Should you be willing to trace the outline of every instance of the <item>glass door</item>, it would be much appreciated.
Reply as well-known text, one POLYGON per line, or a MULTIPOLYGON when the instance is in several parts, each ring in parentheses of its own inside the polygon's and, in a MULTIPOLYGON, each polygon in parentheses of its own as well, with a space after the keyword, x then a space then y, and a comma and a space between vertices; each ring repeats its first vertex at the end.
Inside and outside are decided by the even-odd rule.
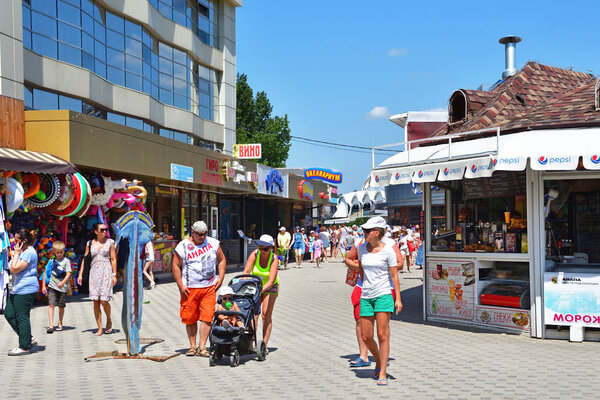
POLYGON ((218 239, 218 232, 219 212, 219 208, 214 206, 210 208, 211 219, 210 217, 210 236, 216 239, 218 239))

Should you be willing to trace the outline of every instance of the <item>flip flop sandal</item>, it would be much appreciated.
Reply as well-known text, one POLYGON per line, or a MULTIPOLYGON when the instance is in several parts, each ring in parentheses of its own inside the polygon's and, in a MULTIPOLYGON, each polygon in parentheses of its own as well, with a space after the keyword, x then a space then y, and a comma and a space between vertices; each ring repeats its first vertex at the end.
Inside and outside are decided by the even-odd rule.
POLYGON ((378 379, 377 384, 379 386, 387 386, 388 384, 388 379, 378 379))
POLYGON ((209 357, 210 355, 209 351, 205 348, 200 350, 199 349, 196 353, 196 356, 203 357, 209 357))
POLYGON ((54 331, 54 329, 50 327, 48 327, 46 331, 47 334, 52 334, 54 331))
POLYGON ((381 368, 375 368, 373 375, 373 377, 377 379, 379 375, 380 369, 381 368))
POLYGON ((196 349, 194 348, 190 348, 185 354, 185 356, 195 356, 196 354, 196 349))
POLYGON ((57 326, 59 327, 55 328, 55 331, 62 331, 63 329, 63 327, 61 326, 57 326))
POLYGON ((367 367, 371 365, 371 361, 370 360, 368 361, 363 360, 361 357, 358 357, 358 358, 350 362, 350 363, 349 367, 353 368, 354 367, 367 367))

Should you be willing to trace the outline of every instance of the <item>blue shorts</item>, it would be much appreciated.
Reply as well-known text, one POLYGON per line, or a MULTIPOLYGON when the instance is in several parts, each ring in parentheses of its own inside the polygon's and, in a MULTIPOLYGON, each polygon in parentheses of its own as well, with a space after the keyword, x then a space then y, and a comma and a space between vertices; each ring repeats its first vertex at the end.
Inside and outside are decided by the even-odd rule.
POLYGON ((297 250, 302 249, 306 246, 305 245, 304 243, 299 243, 295 242, 293 246, 294 249, 297 250))

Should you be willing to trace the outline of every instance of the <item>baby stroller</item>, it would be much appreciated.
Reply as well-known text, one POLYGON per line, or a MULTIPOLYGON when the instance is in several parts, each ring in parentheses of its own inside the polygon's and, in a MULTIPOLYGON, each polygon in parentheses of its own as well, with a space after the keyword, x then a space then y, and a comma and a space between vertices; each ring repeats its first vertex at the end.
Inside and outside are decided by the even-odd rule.
POLYGON ((236 275, 228 284, 234 291, 233 300, 238 306, 241 312, 231 310, 223 311, 216 311, 211 327, 209 337, 210 345, 209 350, 210 354, 209 359, 210 366, 215 366, 221 359, 225 355, 229 357, 229 363, 231 367, 239 366, 240 355, 249 354, 255 352, 259 361, 264 361, 266 357, 266 344, 261 340, 257 340, 255 320, 255 315, 259 315, 261 311, 260 294, 262 287, 262 278, 252 275, 236 275), (218 315, 237 316, 244 322, 245 333, 241 334, 237 326, 230 331, 219 325, 218 315), (254 341, 254 350, 250 351, 252 342, 254 341))

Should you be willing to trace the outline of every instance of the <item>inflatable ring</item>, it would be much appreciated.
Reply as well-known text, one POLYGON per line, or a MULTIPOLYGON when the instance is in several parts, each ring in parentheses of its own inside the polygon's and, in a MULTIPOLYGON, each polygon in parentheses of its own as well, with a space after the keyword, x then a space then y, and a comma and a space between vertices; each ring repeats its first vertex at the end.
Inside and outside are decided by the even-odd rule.
POLYGON ((17 171, 6 171, 2 173, 2 177, 6 178, 11 177, 15 174, 16 174, 17 171))
POLYGON ((24 198, 28 198, 34 195, 39 191, 40 187, 40 180, 38 174, 23 174, 22 177, 22 182, 21 182, 23 186, 30 185, 27 189, 24 194, 24 198))
POLYGON ((23 188, 17 180, 13 178, 8 178, 8 192, 5 197, 6 199, 7 213, 12 213, 20 207, 23 202, 24 198, 23 199, 24 192, 23 188))
POLYGON ((63 210, 69 206, 74 198, 75 188, 74 180, 71 174, 60 174, 58 176, 60 183, 60 188, 59 195, 54 203, 53 203, 45 208, 49 211, 59 211, 63 210))
POLYGON ((40 186, 40 190, 33 196, 25 199, 24 203, 25 207, 45 208, 55 202, 59 195, 60 191, 60 183, 59 179, 56 175, 48 174, 39 174, 40 186))
POLYGON ((91 203, 92 193, 92 189, 90 184, 86 179, 82 177, 84 182, 86 186, 86 189, 87 195, 84 201, 84 203, 81 209, 77 211, 74 215, 79 218, 81 218, 86 215, 87 212, 90 207, 91 203))
POLYGON ((74 184, 73 198, 69 204, 64 209, 60 210, 50 211, 50 213, 56 216, 61 217, 69 217, 74 215, 82 209, 87 199, 87 187, 86 183, 84 179, 79 173, 76 173, 71 176, 74 184))
POLYGON ((145 202, 147 195, 147 190, 142 186, 134 185, 136 186, 129 186, 127 189, 128 192, 132 194, 136 197, 142 202, 145 202))

